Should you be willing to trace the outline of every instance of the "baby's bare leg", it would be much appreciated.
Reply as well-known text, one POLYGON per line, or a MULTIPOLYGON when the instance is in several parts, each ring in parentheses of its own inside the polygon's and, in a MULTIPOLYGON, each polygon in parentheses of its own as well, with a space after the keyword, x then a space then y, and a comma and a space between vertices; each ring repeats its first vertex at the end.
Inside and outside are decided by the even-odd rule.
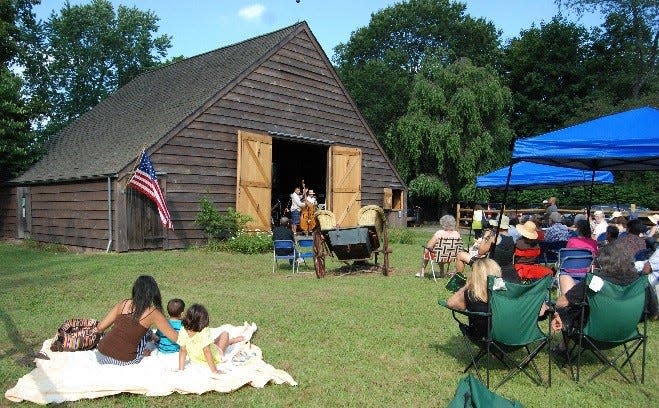
POLYGON ((215 344, 220 352, 220 355, 223 356, 229 344, 229 336, 227 332, 222 332, 214 341, 215 344))

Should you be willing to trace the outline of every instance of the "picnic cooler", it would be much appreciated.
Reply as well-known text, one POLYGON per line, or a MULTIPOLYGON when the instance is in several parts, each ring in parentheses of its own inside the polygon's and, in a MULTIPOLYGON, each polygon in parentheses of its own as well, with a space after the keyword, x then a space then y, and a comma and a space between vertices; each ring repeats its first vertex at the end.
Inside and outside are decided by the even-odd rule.
POLYGON ((326 231, 329 239, 328 245, 339 260, 343 260, 366 259, 371 257, 371 243, 369 237, 369 229, 366 227, 353 227, 349 228, 333 229, 326 231))
POLYGON ((315 214, 316 217, 320 226, 321 231, 325 231, 336 228, 335 214, 328 210, 318 210, 315 214))

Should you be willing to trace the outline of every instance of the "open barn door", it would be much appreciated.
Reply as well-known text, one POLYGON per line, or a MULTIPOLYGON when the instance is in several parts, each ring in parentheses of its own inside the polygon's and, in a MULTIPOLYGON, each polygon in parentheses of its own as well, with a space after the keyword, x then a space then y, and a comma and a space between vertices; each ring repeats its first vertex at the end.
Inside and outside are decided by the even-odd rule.
POLYGON ((329 208, 335 215, 337 224, 341 226, 355 226, 358 222, 358 213, 361 206, 361 179, 362 163, 361 150, 358 148, 351 148, 339 146, 331 146, 328 152, 328 174, 329 180, 328 184, 329 208))
POLYGON ((272 140, 269 136, 242 131, 238 131, 236 211, 251 216, 253 220, 246 226, 250 229, 256 229, 264 231, 270 231, 270 211, 272 180, 272 140))

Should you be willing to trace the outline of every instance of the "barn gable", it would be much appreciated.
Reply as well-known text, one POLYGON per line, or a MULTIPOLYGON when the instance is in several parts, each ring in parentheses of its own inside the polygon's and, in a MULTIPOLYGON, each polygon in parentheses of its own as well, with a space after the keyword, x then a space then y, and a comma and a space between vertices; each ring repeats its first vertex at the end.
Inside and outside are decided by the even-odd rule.
MULTIPOLYGON (((35 185, 42 194, 76 190, 77 185, 96 191, 94 215, 84 220, 50 212, 51 220, 36 220, 32 209, 32 236, 46 241, 101 248, 103 242, 119 251, 154 247, 180 248, 205 239, 194 221, 201 197, 209 197, 223 209, 240 205, 240 190, 236 177, 240 177, 240 135, 254 134, 270 143, 271 162, 262 165, 273 170, 270 202, 256 203, 269 211, 276 197, 288 197, 293 180, 306 177, 311 187, 332 196, 328 172, 333 145, 360 151, 360 193, 356 205, 382 204, 393 189, 398 192, 396 207, 404 212, 404 184, 351 99, 306 23, 300 23, 275 32, 191 58, 139 76, 61 132, 46 157, 13 182, 18 185, 35 185), (124 185, 138 153, 145 145, 161 178, 176 230, 163 232, 150 208, 135 210, 136 198, 124 185), (39 230, 39 224, 56 231, 62 222, 58 218, 66 219, 68 236, 52 237, 39 230), (111 201, 109 212, 99 203, 111 201), (136 228, 146 229, 142 234, 133 234, 136 228)), ((89 210, 79 204, 60 204, 84 215, 89 210)), ((401 213, 392 211, 390 218, 395 224, 401 213)))

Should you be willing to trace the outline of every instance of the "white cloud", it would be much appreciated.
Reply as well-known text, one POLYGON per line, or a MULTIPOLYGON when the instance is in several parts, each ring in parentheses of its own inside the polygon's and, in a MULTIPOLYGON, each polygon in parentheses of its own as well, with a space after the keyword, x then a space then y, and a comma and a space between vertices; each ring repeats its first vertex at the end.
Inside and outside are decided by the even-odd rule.
POLYGON ((249 21, 260 20, 266 10, 265 6, 259 4, 255 4, 243 8, 239 10, 238 15, 244 19, 249 21))

